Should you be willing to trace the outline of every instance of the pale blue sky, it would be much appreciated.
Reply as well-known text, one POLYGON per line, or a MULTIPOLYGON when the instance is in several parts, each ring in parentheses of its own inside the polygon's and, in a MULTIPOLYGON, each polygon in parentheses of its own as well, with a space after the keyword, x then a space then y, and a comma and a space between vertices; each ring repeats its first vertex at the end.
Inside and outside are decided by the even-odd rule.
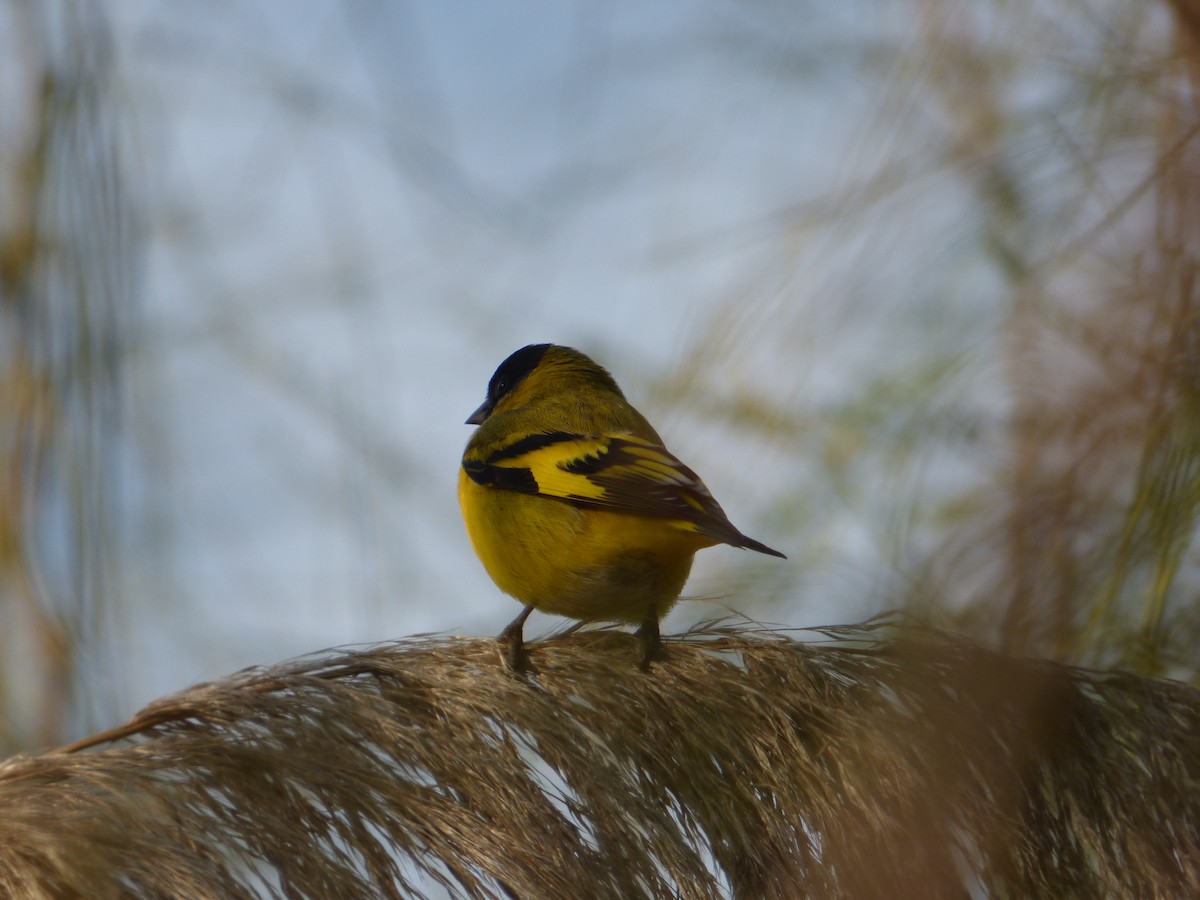
MULTIPOLYGON (((345 643, 377 641, 424 631, 495 634, 519 609, 488 580, 465 540, 453 489, 458 459, 490 373, 510 351, 536 340, 575 344, 604 362, 681 457, 701 473, 738 527, 791 556, 787 563, 722 547, 701 554, 687 595, 718 596, 754 615, 798 625, 854 620, 875 610, 902 513, 928 473, 867 464, 831 481, 829 463, 858 436, 824 421, 828 410, 924 363, 929 346, 962 362, 978 410, 1002 413, 1004 397, 986 389, 999 286, 972 233, 971 198, 952 173, 931 177, 927 158, 947 130, 920 98, 931 76, 905 52, 905 11, 884 4, 664 3, 157 3, 126 0, 111 7, 118 76, 113 97, 129 138, 127 161, 149 245, 125 378, 129 413, 122 491, 128 500, 108 658, 95 662, 125 714, 159 694, 238 668, 345 643), (703 409, 734 396, 757 396, 799 426, 784 439, 772 440, 703 409), (862 185, 893 166, 910 172, 867 212, 862 185)), ((930 460, 942 485, 969 485, 986 462, 947 454, 930 460)), ((723 607, 684 603, 665 624, 668 634, 723 607)), ((531 636, 562 622, 535 618, 531 636)))

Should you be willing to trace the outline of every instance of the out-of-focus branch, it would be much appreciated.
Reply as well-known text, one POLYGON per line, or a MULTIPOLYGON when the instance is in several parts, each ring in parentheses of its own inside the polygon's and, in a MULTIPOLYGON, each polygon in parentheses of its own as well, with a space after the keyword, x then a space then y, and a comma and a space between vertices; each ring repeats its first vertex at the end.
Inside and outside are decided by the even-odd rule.
POLYGON ((0 209, 0 747, 62 739, 79 701, 77 677, 81 644, 96 636, 105 611, 112 564, 114 475, 111 441, 117 425, 117 389, 121 352, 132 317, 138 240, 132 227, 133 204, 123 179, 121 117, 112 101, 113 47, 102 9, 54 2, 13 4, 13 33, 0 35, 0 50, 22 60, 20 87, 9 94, 20 101, 9 116, 20 124, 0 136, 0 185, 8 200, 0 209))

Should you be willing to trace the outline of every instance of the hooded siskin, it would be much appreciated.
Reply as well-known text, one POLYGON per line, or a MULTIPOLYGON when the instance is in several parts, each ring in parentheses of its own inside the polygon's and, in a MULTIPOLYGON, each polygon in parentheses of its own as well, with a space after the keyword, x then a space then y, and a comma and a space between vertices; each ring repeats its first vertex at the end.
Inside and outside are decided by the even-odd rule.
POLYGON ((533 608, 585 621, 639 622, 644 666, 658 651, 658 621, 678 600, 697 550, 722 543, 780 557, 784 555, 737 531, 698 476, 668 451, 650 423, 628 403, 609 372, 575 349, 539 343, 518 350, 501 364, 489 383, 486 401, 466 421, 479 426, 464 451, 458 486, 460 504, 472 545, 494 582, 526 607, 501 635, 511 664, 520 669, 524 663, 521 634, 524 621, 533 608))

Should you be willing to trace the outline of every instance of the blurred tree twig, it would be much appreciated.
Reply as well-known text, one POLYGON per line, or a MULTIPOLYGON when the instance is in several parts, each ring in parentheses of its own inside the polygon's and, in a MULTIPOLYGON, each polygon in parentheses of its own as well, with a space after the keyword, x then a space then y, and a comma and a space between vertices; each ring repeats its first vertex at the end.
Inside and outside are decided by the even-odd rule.
MULTIPOLYGON (((799 490, 774 492, 775 520, 793 524, 808 572, 842 559, 850 577, 886 582, 884 604, 906 593, 910 610, 1018 654, 1200 678, 1198 526, 1200 519, 1200 368, 1200 107, 1196 3, 1190 0, 1159 4, 968 3, 963 0, 920 0, 893 39, 873 42, 862 33, 861 79, 872 86, 872 112, 864 117, 841 179, 824 191, 782 207, 786 212, 706 241, 705 254, 739 240, 776 245, 776 265, 752 272, 684 355, 693 366, 666 379, 662 394, 674 405, 696 396, 704 413, 785 453, 799 490), (762 402, 763 385, 786 365, 824 371, 827 381, 789 404, 762 402), (844 535, 874 553, 829 546, 829 534, 844 535), (817 477, 803 477, 818 459, 817 477)), ((798 70, 818 57, 798 39, 793 46, 764 37, 775 70, 782 54, 798 70)), ((759 7, 746 19, 786 34, 788 12, 759 7)))
POLYGON ((111 39, 103 9, 85 3, 13 3, 4 13, 12 28, 1 43, 22 66, 9 69, 12 92, 21 102, 5 112, 10 126, 0 137, 0 180, 7 193, 0 211, 0 509, 0 747, 62 739, 94 698, 81 695, 80 658, 110 621, 109 593, 115 561, 113 516, 117 481, 111 447, 119 422, 118 395, 122 350, 132 331, 138 242, 134 233, 133 194, 124 182, 122 125, 108 96, 115 78, 111 39))

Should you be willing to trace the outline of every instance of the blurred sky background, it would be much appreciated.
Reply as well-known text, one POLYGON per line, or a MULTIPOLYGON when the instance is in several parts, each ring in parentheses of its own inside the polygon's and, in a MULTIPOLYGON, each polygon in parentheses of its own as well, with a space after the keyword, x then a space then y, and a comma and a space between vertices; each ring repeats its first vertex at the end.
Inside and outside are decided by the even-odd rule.
MULTIPOLYGON (((740 529, 789 554, 786 562, 720 547, 700 554, 684 603, 664 623, 667 634, 731 609, 792 627, 858 620, 894 603, 965 502, 1008 465, 1004 430, 1023 371, 1008 351, 1030 271, 1047 292, 1111 280, 1125 263, 1077 253, 1158 160, 1153 131, 1112 84, 1171 52, 1170 8, 1110 2, 965 3, 957 2, 379 2, 344 0, 71 3, 0 3, 0 117, 8 236, 18 233, 29 160, 38 158, 46 197, 35 204, 61 255, 27 282, 13 263, 7 281, 53 299, 52 314, 6 309, 4 352, 35 335, 35 359, 90 382, 58 406, 76 436, 47 461, 34 518, 42 597, 72 598, 74 734, 115 722, 158 695, 246 666, 330 647, 429 632, 493 635, 519 611, 490 581, 468 546, 455 499, 456 467, 489 376, 507 354, 528 342, 570 343, 604 363, 682 459, 698 471, 740 529)), ((530 637, 563 623, 534 617, 530 637)))

